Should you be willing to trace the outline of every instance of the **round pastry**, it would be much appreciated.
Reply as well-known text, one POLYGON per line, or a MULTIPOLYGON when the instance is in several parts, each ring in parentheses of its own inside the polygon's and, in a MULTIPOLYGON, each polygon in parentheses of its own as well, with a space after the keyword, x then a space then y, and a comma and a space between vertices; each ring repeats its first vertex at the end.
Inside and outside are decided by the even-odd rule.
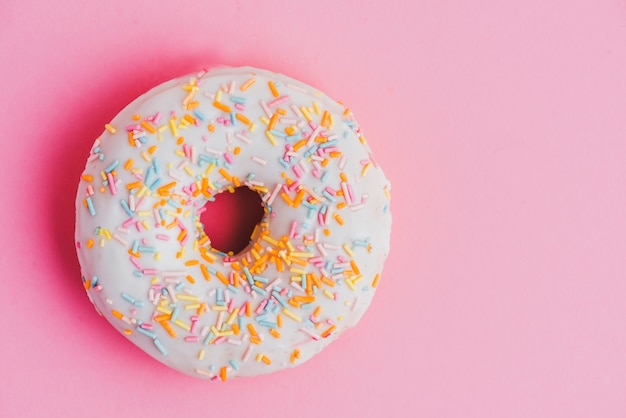
POLYGON ((389 250, 391 219, 389 208, 389 183, 377 164, 351 111, 308 85, 276 73, 249 67, 215 69, 169 81, 142 95, 120 112, 109 124, 93 146, 77 191, 76 245, 84 287, 97 310, 122 334, 158 361, 191 376, 215 380, 268 373, 303 363, 359 321, 371 301, 389 250), (199 217, 218 193, 233 191, 244 186, 259 194, 265 212, 245 249, 235 255, 212 248, 199 217))

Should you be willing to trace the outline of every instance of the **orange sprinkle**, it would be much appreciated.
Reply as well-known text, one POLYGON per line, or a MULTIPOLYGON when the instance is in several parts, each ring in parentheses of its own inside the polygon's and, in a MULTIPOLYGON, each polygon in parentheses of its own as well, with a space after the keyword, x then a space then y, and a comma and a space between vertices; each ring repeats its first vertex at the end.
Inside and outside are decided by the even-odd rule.
POLYGON ((181 137, 177 138, 177 145, 181 145, 183 144, 185 139, 183 138, 185 137, 181 137))
POLYGON ((229 282, 227 278, 219 271, 218 272, 217 270, 216 275, 220 281, 226 285, 229 285, 229 282))
POLYGON ((86 174, 84 174, 80 177, 84 180, 88 182, 94 181, 93 180, 93 176, 86 174))
POLYGON ((87 248, 91 248, 94 244, 94 240, 90 238, 87 242, 86 245, 87 248))
POLYGON ((195 280, 192 276, 188 275, 186 275, 186 279, 192 284, 195 284, 195 280))
POLYGON ((128 159, 124 165, 124 167, 126 170, 130 170, 132 167, 134 163, 134 161, 133 159, 128 159))
POLYGON ((192 266, 200 264, 198 260, 188 260, 190 261, 186 261, 185 264, 187 266, 192 266))
POLYGON ((177 335, 175 331, 167 321, 163 320, 164 321, 158 321, 168 333, 172 338, 176 338, 177 335))
POLYGON ((123 314, 116 310, 112 310, 112 315, 117 318, 121 320, 124 316, 123 314))
POLYGON ((274 98, 275 97, 279 97, 279 93, 273 81, 269 81, 268 84, 269 87, 274 98))
POLYGON ((221 168, 217 171, 227 180, 232 181, 232 176, 223 168, 221 168))
POLYGON ((355 261, 351 259, 350 264, 355 274, 358 275, 360 274, 360 271, 355 261))
POLYGON ((318 317, 321 311, 321 306, 317 306, 314 311, 313 314, 314 317, 318 317))
POLYGON ((240 113, 237 113, 236 115, 236 119, 237 119, 246 125, 248 125, 250 124, 250 120, 247 117, 240 113))
POLYGON ((270 332, 270 334, 276 338, 280 338, 281 335, 280 334, 277 330, 272 328, 269 332, 270 332))
POLYGON ((324 331, 321 335, 322 338, 327 338, 336 328, 335 324, 324 331))
POLYGON ((146 121, 145 120, 141 122, 141 126, 145 129, 150 133, 152 134, 156 133, 156 129, 146 121))
POLYGON ((228 113, 231 111, 230 107, 221 103, 217 101, 213 101, 213 106, 223 111, 228 113))
POLYGON ((268 130, 273 130, 278 120, 278 115, 279 114, 275 113, 271 116, 269 123, 268 124, 268 130))
POLYGON ((291 363, 294 364, 295 364, 296 360, 300 358, 300 353, 299 349, 294 349, 294 350, 291 355, 290 360, 291 363))
POLYGON ((258 334, 253 324, 252 323, 248 323, 247 326, 247 328, 251 336, 257 337, 258 335, 258 334))
POLYGON ((227 372, 226 367, 222 367, 220 370, 220 378, 222 381, 226 381, 227 376, 227 372))
POLYGON ((137 121, 141 119, 141 115, 135 114, 133 115, 132 116, 132 120, 137 121))
POLYGON ((196 119, 189 115, 190 114, 185 114, 183 117, 183 119, 191 124, 195 124, 196 123, 196 119))
POLYGON ((245 91, 255 83, 256 79, 255 78, 251 78, 249 79, 241 85, 240 89, 242 92, 245 91))
POLYGON ((344 221, 341 216, 337 213, 334 214, 334 219, 336 220, 338 224, 343 226, 344 225, 344 221))
POLYGON ((372 287, 375 288, 377 287, 380 277, 380 274, 376 274, 372 282, 372 287))
POLYGON ((241 150, 242 149, 238 146, 234 148, 233 153, 235 155, 239 155, 239 154, 241 150))

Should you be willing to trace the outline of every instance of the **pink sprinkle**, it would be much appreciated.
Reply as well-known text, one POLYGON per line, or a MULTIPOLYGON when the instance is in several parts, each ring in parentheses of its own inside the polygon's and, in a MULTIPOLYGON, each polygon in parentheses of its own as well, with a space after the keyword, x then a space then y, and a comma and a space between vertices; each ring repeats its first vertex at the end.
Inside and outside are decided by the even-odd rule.
POLYGON ((292 170, 294 173, 298 178, 302 178, 303 174, 302 171, 299 166, 295 165, 292 168, 292 170))
POLYGON ((233 162, 233 157, 227 152, 228 153, 224 153, 224 157, 226 161, 230 164, 234 163, 233 162))
POLYGON ((226 341, 226 337, 222 336, 221 336, 217 338, 216 338, 213 343, 216 345, 221 343, 225 341, 226 341))
POLYGON ((139 262, 135 257, 131 256, 130 259, 130 260, 135 267, 140 270, 142 270, 142 266, 139 262))
POLYGON ((133 125, 129 125, 125 128, 127 132, 131 132, 137 130, 141 130, 141 125, 139 124, 135 124, 133 125))
POLYGON ((158 272, 158 270, 156 269, 142 269, 142 274, 147 275, 156 275, 158 272))
POLYGON ((124 228, 127 228, 131 226, 129 225, 132 225, 134 221, 134 218, 131 218, 127 220, 122 224, 124 228))
POLYGON ((199 340, 199 336, 187 336, 186 338, 185 336, 185 341, 188 342, 198 342, 199 340))
POLYGON ((289 236, 292 238, 294 238, 296 233, 297 225, 298 227, 298 223, 297 221, 293 221, 291 225, 289 236))
POLYGON ((116 195, 117 194, 117 190, 114 179, 112 173, 107 173, 107 177, 110 190, 112 195, 116 195))
POLYGON ((244 112, 245 108, 242 104, 239 103, 237 103, 233 106, 237 109, 244 112))
POLYGON ((270 108, 276 106, 277 106, 289 100, 291 98, 287 95, 279 97, 268 103, 268 107, 270 108))
POLYGON ((158 234, 157 233, 156 238, 160 240, 168 241, 171 238, 167 235, 163 234, 158 234))

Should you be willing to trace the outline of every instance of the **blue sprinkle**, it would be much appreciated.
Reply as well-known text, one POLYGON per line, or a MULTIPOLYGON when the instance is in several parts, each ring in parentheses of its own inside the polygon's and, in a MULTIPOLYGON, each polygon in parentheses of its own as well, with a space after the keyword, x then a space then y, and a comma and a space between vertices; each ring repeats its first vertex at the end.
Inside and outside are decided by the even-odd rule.
POLYGON ((235 371, 238 371, 239 369, 238 365, 235 361, 231 359, 230 361, 229 359, 229 363, 235 371))
POLYGON ((321 176, 320 179, 323 182, 325 182, 329 174, 329 172, 328 171, 324 171, 321 176))
POLYGON ((152 165, 154 169, 155 174, 159 175, 160 171, 158 167, 157 160, 156 156, 152 161, 152 165))
POLYGON ((149 187, 149 188, 152 192, 162 181, 162 180, 159 176, 149 187))
POLYGON ((214 336, 215 335, 211 332, 209 332, 209 333, 206 337, 203 342, 204 345, 208 345, 214 336))
POLYGON ((285 139, 292 142, 302 139, 302 137, 300 133, 297 133, 293 135, 287 135, 285 139))
POLYGON ((142 245, 137 247, 137 251, 142 252, 151 253, 155 253, 157 248, 149 246, 144 246, 142 245))
POLYGON ((286 162, 285 162, 283 158, 279 158, 278 161, 283 167, 288 168, 289 168, 289 164, 286 162))
POLYGON ((232 125, 234 126, 236 123, 235 112, 231 111, 230 114, 230 120, 232 125))
POLYGON ((94 216, 96 215, 96 211, 93 203, 91 197, 88 197, 86 198, 88 209, 91 215, 94 216))
POLYGON ((167 352, 166 350, 159 340, 155 338, 153 341, 158 350, 160 351, 162 355, 167 356, 167 352))
POLYGON ((265 321, 258 321, 258 322, 260 325, 275 329, 278 328, 277 324, 273 322, 265 321))
POLYGON ((174 322, 176 320, 179 313, 179 308, 177 307, 175 307, 172 312, 170 321, 174 322))
POLYGON ((137 270, 136 269, 133 273, 134 276, 139 277, 143 277, 143 273, 141 271, 137 270))
POLYGON ((267 291, 263 289, 262 289, 255 285, 251 285, 251 288, 258 293, 264 296, 267 294, 267 291))
POLYGON ((105 158, 104 154, 99 154, 98 160, 99 159, 101 161, 103 161, 105 158))
POLYGON ((128 294, 124 292, 123 291, 121 295, 122 297, 122 298, 129 302, 129 303, 134 304, 135 300, 136 301, 133 297, 128 294))
POLYGON ((327 141, 319 145, 319 148, 323 148, 322 149, 336 145, 338 142, 338 140, 336 139, 332 139, 334 140, 327 141))
POLYGON ((121 199, 120 202, 121 205, 127 214, 131 217, 135 216, 134 215, 133 210, 132 212, 128 204, 125 200, 121 199))
POLYGON ((321 193, 332 203, 333 203, 337 200, 326 190, 325 190, 321 193))
POLYGON ((147 184, 148 184, 153 173, 154 169, 154 167, 153 166, 149 166, 146 172, 146 174, 144 178, 144 183, 147 184))
POLYGON ((239 289, 235 287, 234 286, 229 284, 227 287, 230 291, 234 293, 238 293, 239 291, 239 289))
POLYGON ((230 99, 232 102, 240 104, 245 104, 246 102, 246 98, 244 97, 235 96, 231 96, 230 99))
POLYGON ((274 130, 273 129, 269 131, 273 136, 277 136, 284 139, 285 137, 286 139, 287 135, 285 132, 274 130))
POLYGON ((272 294, 273 297, 279 302, 281 306, 286 307, 287 305, 287 301, 279 294, 278 293, 273 291, 272 294))
POLYGON ((113 171, 119 164, 119 160, 116 160, 112 163, 107 167, 106 167, 104 171, 108 174, 109 173, 113 171))
POLYGON ((135 300, 133 303, 134 306, 139 307, 139 308, 144 307, 144 303, 143 301, 135 300))
POLYGON ((252 286, 254 283, 254 281, 251 274, 250 273, 248 268, 246 267, 244 267, 243 270, 247 280, 252 286))
POLYGON ((156 334, 143 328, 139 326, 135 328, 137 332, 141 333, 153 339, 157 338, 156 337, 156 334))
POLYGON ((270 281, 266 278, 261 276, 255 275, 254 278, 255 281, 258 281, 262 283, 267 283, 270 281))
POLYGON ((200 111, 196 109, 196 110, 193 111, 193 113, 196 117, 202 121, 206 121, 206 118, 204 114, 200 111))

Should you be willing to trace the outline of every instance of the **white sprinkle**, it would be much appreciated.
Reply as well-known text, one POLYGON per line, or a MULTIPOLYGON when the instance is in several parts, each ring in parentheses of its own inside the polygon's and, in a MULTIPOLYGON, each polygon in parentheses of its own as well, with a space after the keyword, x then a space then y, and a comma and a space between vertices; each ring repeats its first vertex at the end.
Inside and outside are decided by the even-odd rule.
POLYGON ((239 133, 237 133, 236 132, 235 137, 245 143, 250 144, 251 142, 251 140, 245 136, 239 133))

